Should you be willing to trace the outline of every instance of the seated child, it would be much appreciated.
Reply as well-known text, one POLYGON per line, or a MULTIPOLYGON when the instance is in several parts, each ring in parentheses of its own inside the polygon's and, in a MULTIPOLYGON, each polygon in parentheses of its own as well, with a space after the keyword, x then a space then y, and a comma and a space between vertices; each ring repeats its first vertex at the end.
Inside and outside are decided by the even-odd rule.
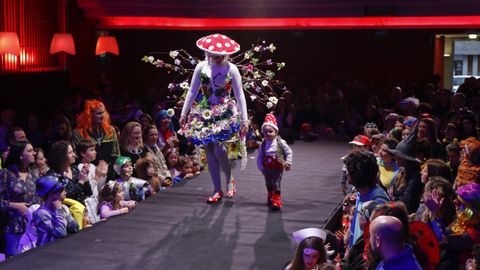
POLYGON ((152 190, 152 189, 148 182, 144 180, 138 178, 132 177, 133 170, 133 166, 130 157, 119 156, 116 161, 114 165, 114 170, 116 174, 120 176, 116 181, 122 185, 125 196, 125 200, 134 200, 138 202, 145 199, 145 194, 149 189, 152 190))
POLYGON ((202 170, 202 168, 200 164, 200 161, 195 157, 191 157, 192 161, 192 174, 195 176, 200 174, 202 170))
POLYGON ((73 218, 68 209, 62 202, 66 197, 65 187, 68 182, 59 177, 50 175, 39 178, 36 183, 36 191, 39 196, 44 199, 44 204, 37 210, 33 214, 34 223, 37 228, 37 246, 41 246, 45 244, 66 236, 68 232, 77 232, 79 229, 79 225, 73 218))
MULTIPOLYGON (((164 182, 168 181, 169 180, 161 181, 157 173, 157 168, 153 160, 149 158, 145 157, 138 160, 137 161, 135 165, 135 170, 140 178, 149 182, 152 187, 153 191, 153 193, 160 191, 160 187, 164 186, 164 182)), ((171 185, 171 180, 170 183, 171 185)))
POLYGON ((173 181, 173 185, 178 183, 184 179, 189 179, 193 178, 194 174, 192 174, 192 168, 193 164, 191 158, 189 157, 181 157, 178 163, 179 173, 178 175, 174 177, 173 181))
POLYGON ((175 148, 170 148, 167 152, 165 158, 166 158, 167 166, 169 170, 172 177, 174 177, 178 175, 177 168, 176 170, 178 163, 179 159, 179 155, 175 148))
POLYGON ((99 196, 99 200, 98 211, 101 219, 107 219, 113 216, 129 213, 128 212, 136 206, 136 202, 132 200, 126 201, 124 199, 124 192, 121 184, 117 182, 113 181, 108 181, 102 190, 99 196))

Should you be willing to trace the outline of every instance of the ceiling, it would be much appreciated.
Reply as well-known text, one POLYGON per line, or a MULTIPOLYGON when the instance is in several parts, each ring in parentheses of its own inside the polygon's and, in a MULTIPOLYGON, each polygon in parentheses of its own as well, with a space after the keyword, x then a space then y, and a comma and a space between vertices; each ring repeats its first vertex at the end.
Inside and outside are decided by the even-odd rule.
MULTIPOLYGON (((178 18, 196 21, 222 18, 246 20, 262 18, 324 18, 346 18, 385 17, 406 17, 471 16, 469 28, 480 24, 480 2, 476 0, 379 0, 356 1, 352 0, 230 0, 226 1, 218 0, 117 0, 76 0, 77 5, 84 10, 84 16, 98 18, 99 27, 150 28, 168 28, 168 24, 179 24, 178 18), (158 22, 158 18, 172 18, 177 19, 169 22, 158 22), (157 21, 150 20, 157 17, 157 21)), ((296 20, 293 24, 299 24, 296 20)), ((195 28, 194 24, 189 26, 195 28)))
POLYGON ((480 14, 480 5, 478 0, 385 0, 370 0, 364 1, 342 0, 233 0, 226 1, 218 0, 96 0, 76 0, 79 7, 83 8, 86 16, 94 17, 113 16, 154 16, 161 17, 222 18, 255 17, 353 17, 369 15, 385 16, 389 15, 400 16, 423 16, 476 15, 480 14))

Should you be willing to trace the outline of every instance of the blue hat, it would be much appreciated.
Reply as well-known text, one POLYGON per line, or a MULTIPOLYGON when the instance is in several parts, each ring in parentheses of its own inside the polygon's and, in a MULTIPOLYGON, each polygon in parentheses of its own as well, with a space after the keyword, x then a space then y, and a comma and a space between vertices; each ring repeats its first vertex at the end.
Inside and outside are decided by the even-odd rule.
POLYGON ((67 185, 68 181, 66 178, 53 175, 49 175, 39 178, 36 182, 36 191, 39 197, 45 197, 50 193, 58 191, 62 189, 67 185))

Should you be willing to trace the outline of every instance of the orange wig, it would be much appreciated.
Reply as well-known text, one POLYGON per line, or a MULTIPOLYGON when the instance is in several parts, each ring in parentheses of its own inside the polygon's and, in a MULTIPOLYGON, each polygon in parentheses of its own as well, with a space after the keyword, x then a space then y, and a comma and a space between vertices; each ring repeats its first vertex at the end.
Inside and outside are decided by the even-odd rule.
POLYGON ((84 104, 84 110, 78 115, 77 120, 77 129, 81 136, 85 139, 89 138, 88 130, 89 131, 93 130, 92 123, 92 119, 94 110, 101 108, 105 110, 104 115, 104 119, 102 125, 101 125, 105 133, 107 138, 111 138, 113 134, 113 129, 110 122, 110 117, 103 103, 94 99, 86 100, 84 104))

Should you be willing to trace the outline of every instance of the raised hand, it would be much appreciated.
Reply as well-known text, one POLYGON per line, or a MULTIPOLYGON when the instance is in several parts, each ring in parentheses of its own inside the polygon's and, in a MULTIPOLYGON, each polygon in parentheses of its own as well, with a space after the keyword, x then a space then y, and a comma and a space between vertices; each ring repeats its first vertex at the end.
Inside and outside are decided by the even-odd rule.
POLYGON ((439 193, 437 189, 435 189, 430 192, 426 192, 425 196, 424 197, 424 203, 429 209, 432 213, 432 214, 436 214, 442 206, 444 199, 439 193))

